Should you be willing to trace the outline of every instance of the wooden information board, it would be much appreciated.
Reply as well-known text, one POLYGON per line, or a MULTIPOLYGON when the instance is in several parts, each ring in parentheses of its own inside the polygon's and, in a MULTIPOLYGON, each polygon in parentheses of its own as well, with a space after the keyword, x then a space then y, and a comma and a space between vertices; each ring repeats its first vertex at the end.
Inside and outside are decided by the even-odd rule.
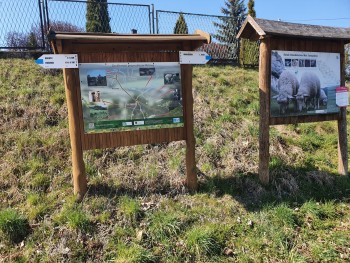
MULTIPOLYGON (((338 172, 343 175, 348 175, 348 150, 346 112, 346 108, 341 108, 327 112, 324 111, 317 115, 318 106, 314 106, 312 114, 308 114, 304 108, 300 108, 303 114, 294 114, 297 110, 291 114, 281 114, 277 116, 271 114, 271 95, 274 85, 272 75, 273 52, 282 54, 285 51, 289 51, 289 55, 299 55, 294 59, 298 59, 298 65, 291 59, 290 63, 294 62, 296 66, 293 75, 301 67, 308 65, 311 69, 311 63, 327 63, 327 61, 318 60, 314 58, 307 58, 309 64, 299 64, 299 59, 304 60, 300 57, 305 54, 310 57, 315 56, 315 54, 328 54, 333 58, 330 64, 334 64, 335 69, 329 68, 333 71, 334 79, 334 83, 339 83, 340 87, 345 85, 344 70, 344 45, 350 42, 350 31, 345 28, 338 28, 290 23, 284 22, 253 18, 248 16, 236 38, 246 38, 252 40, 260 40, 259 84, 260 102, 259 141, 259 177, 262 182, 267 184, 269 180, 269 125, 291 124, 327 121, 337 121, 338 127, 338 172), (339 62, 333 63, 339 54, 339 62)), ((289 67, 289 58, 283 60, 284 67, 289 67)), ((290 103, 296 102, 291 95, 290 103)), ((288 112, 293 111, 289 105, 288 112)))
MULTIPOLYGON (((64 69, 64 79, 69 119, 69 129, 72 152, 74 193, 82 197, 87 192, 87 182, 83 157, 84 150, 166 142, 184 140, 186 141, 186 182, 190 191, 195 191, 197 187, 197 181, 195 161, 195 140, 193 132, 193 107, 192 84, 192 65, 180 65, 181 87, 183 114, 183 125, 179 127, 123 130, 108 132, 87 133, 84 127, 84 115, 82 101, 79 68, 69 69, 64 69)), ((199 31, 191 35, 129 35, 107 34, 50 32, 49 39, 55 54, 78 54, 78 63, 146 63, 179 62, 179 51, 191 51, 210 41, 210 37, 202 31, 199 31)))

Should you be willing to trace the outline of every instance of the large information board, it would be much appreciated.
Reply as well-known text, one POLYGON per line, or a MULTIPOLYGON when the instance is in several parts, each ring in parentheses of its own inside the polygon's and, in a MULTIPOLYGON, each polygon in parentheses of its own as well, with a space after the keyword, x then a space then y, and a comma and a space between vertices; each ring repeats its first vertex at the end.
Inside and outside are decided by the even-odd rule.
POLYGON ((108 132, 113 131, 173 127, 183 126, 183 115, 182 94, 181 75, 180 64, 176 62, 147 63, 139 62, 135 63, 79 63, 80 85, 84 126, 85 133, 108 132))
POLYGON ((336 104, 336 89, 340 84, 341 79, 340 68, 340 53, 310 52, 271 50, 271 90, 270 94, 271 98, 270 111, 272 117, 308 115, 335 113, 340 112, 336 104))

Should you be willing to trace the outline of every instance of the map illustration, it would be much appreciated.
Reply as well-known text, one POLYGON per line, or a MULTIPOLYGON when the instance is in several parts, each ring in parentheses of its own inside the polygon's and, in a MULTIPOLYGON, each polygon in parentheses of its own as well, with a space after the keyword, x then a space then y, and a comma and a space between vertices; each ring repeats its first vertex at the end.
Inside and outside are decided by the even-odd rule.
POLYGON ((85 133, 104 132, 123 130, 145 129, 183 126, 183 114, 180 64, 176 62, 142 63, 79 63, 80 85, 84 126, 85 133))

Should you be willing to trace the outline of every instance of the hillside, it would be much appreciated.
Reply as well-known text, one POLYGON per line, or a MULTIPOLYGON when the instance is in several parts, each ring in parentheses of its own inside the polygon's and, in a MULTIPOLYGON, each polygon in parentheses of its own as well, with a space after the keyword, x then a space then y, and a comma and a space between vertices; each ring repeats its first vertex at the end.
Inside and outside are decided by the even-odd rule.
POLYGON ((258 161, 258 70, 207 66, 194 68, 194 111, 197 165, 200 185, 198 193, 190 195, 183 185, 185 178, 185 143, 179 142, 88 151, 84 155, 89 183, 88 194, 80 204, 74 199, 72 185, 69 134, 62 73, 58 70, 41 70, 32 60, 0 59, 0 69, 0 262, 348 262, 350 258, 350 179, 337 175, 337 128, 335 122, 316 123, 273 127, 270 132, 271 144, 271 160, 270 165, 272 180, 270 186, 262 186, 257 179, 258 161))

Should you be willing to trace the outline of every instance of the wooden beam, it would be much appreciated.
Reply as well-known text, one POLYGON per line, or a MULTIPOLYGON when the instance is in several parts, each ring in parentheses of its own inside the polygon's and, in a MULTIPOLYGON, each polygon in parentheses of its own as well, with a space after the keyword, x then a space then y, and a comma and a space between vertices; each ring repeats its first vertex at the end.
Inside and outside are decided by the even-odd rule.
POLYGON ((260 181, 264 184, 269 184, 269 135, 270 97, 270 78, 271 57, 270 38, 268 37, 261 40, 260 45, 259 77, 259 84, 260 106, 259 133, 259 177, 260 181))
MULTIPOLYGON (((347 121, 346 117, 347 113, 346 107, 341 107, 340 110, 340 118, 338 121, 338 172, 342 175, 348 175, 348 150, 347 127, 347 121)), ((345 86, 345 79, 344 56, 344 41, 340 41, 340 56, 341 78, 341 86, 345 86)))
POLYGON ((77 102, 78 100, 79 85, 77 85, 77 81, 79 83, 79 69, 64 69, 63 71, 68 112, 69 130, 71 146, 72 156, 73 176, 74 194, 78 195, 78 199, 82 199, 85 194, 87 190, 87 181, 85 171, 85 165, 83 159, 83 153, 81 133, 81 129, 80 124, 82 121, 79 117, 79 111, 77 102))
MULTIPOLYGON (((193 120, 193 105, 192 82, 192 75, 193 69, 192 65, 181 65, 181 75, 183 91, 184 115, 185 124, 186 150, 186 183, 188 188, 191 193, 197 190, 198 186, 196 170, 195 153, 195 139, 193 129, 194 129, 193 120)), ((191 50, 191 47, 187 45, 184 45, 183 50, 191 50)))

